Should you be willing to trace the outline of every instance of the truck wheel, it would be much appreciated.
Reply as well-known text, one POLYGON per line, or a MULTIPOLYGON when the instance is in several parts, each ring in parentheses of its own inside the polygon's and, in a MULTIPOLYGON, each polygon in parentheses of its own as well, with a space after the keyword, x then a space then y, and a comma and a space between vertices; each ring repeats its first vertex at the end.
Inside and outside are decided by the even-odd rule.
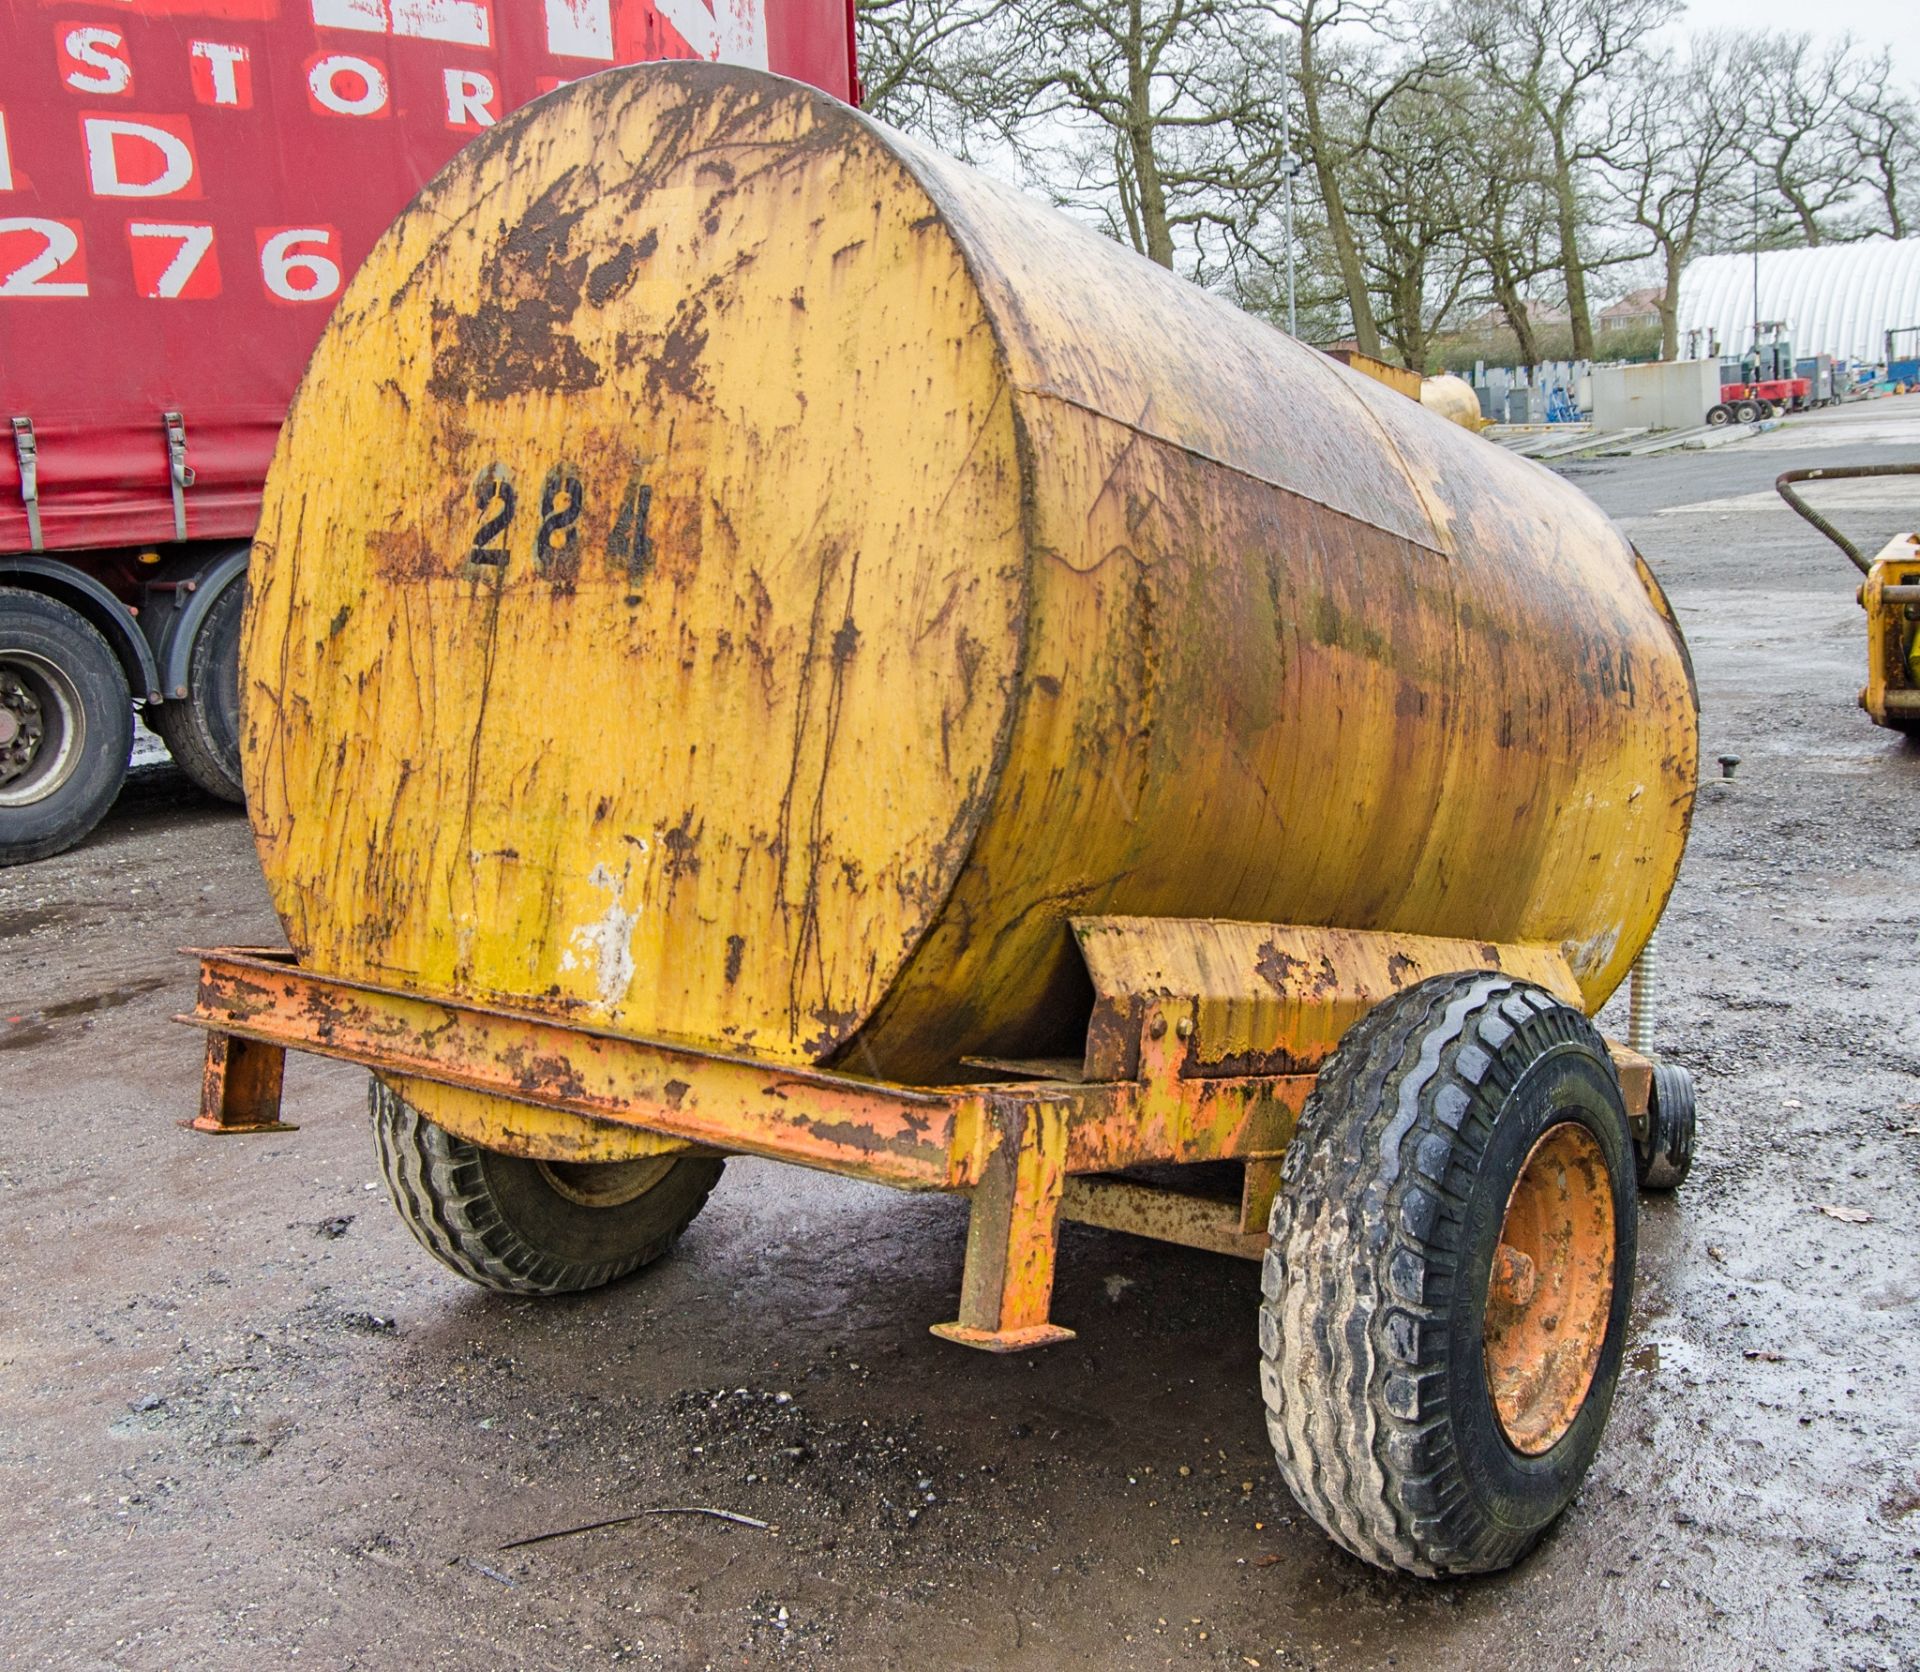
POLYGON ((0 587, 0 864, 17 864, 57 853, 82 841, 111 807, 124 781, 132 746, 132 698, 125 674, 108 643, 84 617, 61 602, 36 593, 0 587))
POLYGON ((700 1210, 724 1167, 719 1159, 660 1157, 613 1163, 553 1163, 513 1157, 472 1144, 427 1121, 377 1077, 370 1084, 369 1101, 379 1160, 395 1206, 417 1241, 446 1266, 479 1286, 524 1295, 553 1295, 603 1286, 661 1258, 700 1210))
POLYGON ((1540 990, 1494 972, 1434 976, 1378 1006, 1351 1029, 1321 1072, 1285 1161, 1262 1278, 1261 1378, 1270 1435, 1291 1492, 1337 1544, 1367 1561, 1429 1577, 1500 1570, 1520 1558, 1572 1500, 1597 1450, 1618 1376, 1631 1300, 1637 1226, 1633 1159, 1618 1081, 1600 1037, 1585 1017, 1540 990))
POLYGON ((1639 1188, 1646 1191, 1673 1191, 1685 1181, 1693 1161, 1696 1127, 1695 1090, 1690 1072, 1673 1064, 1655 1064, 1648 1106, 1646 1139, 1634 1145, 1639 1188))
POLYGON ((172 759, 197 785, 221 801, 244 802, 239 754, 239 639, 245 599, 244 579, 230 582, 201 623, 188 655, 187 696, 158 704, 148 710, 147 724, 165 743, 172 759))
POLYGON ((1732 409, 1723 402, 1710 408, 1706 415, 1706 424, 1711 427, 1724 427, 1732 421, 1732 409))

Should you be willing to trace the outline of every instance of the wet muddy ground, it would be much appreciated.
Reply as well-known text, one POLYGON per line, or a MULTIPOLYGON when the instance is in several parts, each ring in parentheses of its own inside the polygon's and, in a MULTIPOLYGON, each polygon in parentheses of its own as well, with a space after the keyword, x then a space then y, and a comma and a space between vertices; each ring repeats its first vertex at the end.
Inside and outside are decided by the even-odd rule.
MULTIPOLYGON (((513 1302, 467 1287, 415 1248, 377 1185, 358 1072, 306 1059, 289 1070, 290 1135, 204 1140, 176 1127, 197 1097, 199 1038, 167 1021, 192 998, 183 945, 277 941, 244 824, 164 767, 145 771, 84 849, 0 878, 0 1666, 695 1667, 1920 1667, 1920 755, 1853 707, 1864 655, 1851 569, 1766 491, 1791 464, 1920 458, 1920 398, 1844 410, 1711 453, 1568 468, 1627 528, 1666 582, 1690 637, 1703 695, 1705 757, 1739 756, 1737 776, 1707 784, 1665 930, 1658 1048, 1700 1077, 1702 1157, 1679 1198, 1646 1204, 1632 1354, 1602 1456, 1573 1511, 1518 1571, 1480 1582, 1430 1585, 1373 1572, 1333 1550, 1291 1505, 1268 1456, 1255 1384, 1254 1269, 1070 1226, 1055 1313, 1081 1333, 1072 1345, 1008 1361, 960 1352, 925 1333, 953 1311, 963 1209, 754 1162, 736 1163, 673 1259, 635 1282, 580 1300, 513 1302), (516 1540, 619 1516, 622 1524, 511 1549, 516 1540)), ((1857 496, 1854 523, 1874 535, 1920 522, 1913 489, 1857 496)))

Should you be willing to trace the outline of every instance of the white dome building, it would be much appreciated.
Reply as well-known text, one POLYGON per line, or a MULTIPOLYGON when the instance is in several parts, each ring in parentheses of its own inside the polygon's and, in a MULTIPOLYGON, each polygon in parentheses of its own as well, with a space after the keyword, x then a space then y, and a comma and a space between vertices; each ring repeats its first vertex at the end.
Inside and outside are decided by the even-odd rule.
MULTIPOLYGON (((1920 238, 1895 241, 1885 239, 1760 254, 1758 265, 1759 320, 1785 322, 1797 356, 1821 353, 1877 363, 1884 357, 1887 330, 1920 326, 1920 238)), ((1723 354, 1736 357, 1751 344, 1755 319, 1755 261, 1751 252, 1700 257, 1683 269, 1677 320, 1685 353, 1690 332, 1699 331, 1699 353, 1716 334, 1723 354)))

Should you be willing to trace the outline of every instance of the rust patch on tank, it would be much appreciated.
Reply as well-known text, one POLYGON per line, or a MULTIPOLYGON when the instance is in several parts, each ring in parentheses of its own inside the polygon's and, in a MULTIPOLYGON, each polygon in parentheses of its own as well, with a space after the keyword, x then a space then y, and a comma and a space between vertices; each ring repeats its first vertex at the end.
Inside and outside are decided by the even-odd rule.
POLYGON ((559 175, 503 238, 480 288, 483 299, 470 314, 436 300, 431 311, 437 344, 427 392, 441 401, 457 400, 465 394, 481 400, 502 400, 532 392, 562 394, 595 387, 602 381, 602 369, 585 354, 568 329, 583 297, 590 257, 572 252, 571 239, 587 208, 562 206, 573 199, 576 167, 559 175))
POLYGON ((589 271, 586 287, 587 300, 597 308, 603 308, 626 293, 633 285, 642 263, 652 256, 658 245, 658 232, 651 230, 636 242, 625 247, 589 271))
POLYGON ((699 362, 708 342, 705 303, 695 296, 682 303, 658 350, 649 362, 646 381, 648 394, 657 400, 663 392, 689 400, 700 399, 705 389, 699 362))

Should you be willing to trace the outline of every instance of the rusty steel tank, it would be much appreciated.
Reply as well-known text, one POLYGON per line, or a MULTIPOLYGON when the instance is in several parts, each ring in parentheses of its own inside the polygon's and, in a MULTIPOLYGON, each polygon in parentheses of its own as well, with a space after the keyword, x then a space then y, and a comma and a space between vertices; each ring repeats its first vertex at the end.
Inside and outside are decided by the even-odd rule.
POLYGON ((607 71, 540 100, 469 146, 372 250, 317 349, 279 444, 254 555, 245 643, 244 764, 260 857, 288 937, 310 968, 642 1034, 905 1079, 955 1080, 962 1056, 1077 1050, 1088 999, 1067 920, 1115 912, 1399 930, 1562 946, 1591 1011, 1615 989, 1655 924, 1680 862, 1696 780, 1696 708, 1684 645, 1654 576, 1593 504, 1544 469, 1495 449, 1032 200, 794 82, 715 65, 607 71))

